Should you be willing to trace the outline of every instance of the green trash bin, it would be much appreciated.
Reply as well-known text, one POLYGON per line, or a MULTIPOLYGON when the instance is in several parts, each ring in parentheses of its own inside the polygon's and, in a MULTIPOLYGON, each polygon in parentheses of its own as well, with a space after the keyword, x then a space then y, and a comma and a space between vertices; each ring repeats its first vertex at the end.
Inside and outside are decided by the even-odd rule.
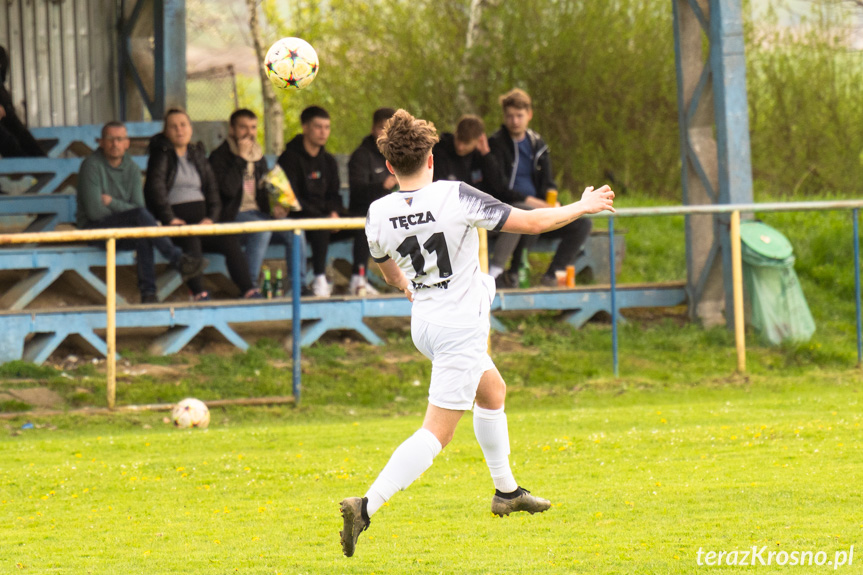
POLYGON ((741 223, 741 242, 745 292, 751 309, 750 323, 767 343, 778 345, 786 341, 800 343, 810 339, 815 330, 815 324, 794 269, 793 247, 783 234, 762 222, 745 221, 741 223))

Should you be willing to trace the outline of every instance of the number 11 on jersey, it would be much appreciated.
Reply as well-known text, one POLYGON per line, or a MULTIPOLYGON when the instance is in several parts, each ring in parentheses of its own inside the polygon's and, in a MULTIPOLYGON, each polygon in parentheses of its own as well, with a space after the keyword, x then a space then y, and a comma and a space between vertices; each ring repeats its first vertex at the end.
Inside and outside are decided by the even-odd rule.
MULTIPOLYGON (((449 278, 452 274, 452 269, 445 237, 441 231, 433 234, 421 245, 428 254, 435 253, 437 257, 437 265, 441 279, 449 278)), ((416 273, 417 278, 426 275, 425 266, 425 258, 416 235, 412 235, 405 238, 405 240, 398 246, 397 251, 402 257, 409 257, 416 273)))

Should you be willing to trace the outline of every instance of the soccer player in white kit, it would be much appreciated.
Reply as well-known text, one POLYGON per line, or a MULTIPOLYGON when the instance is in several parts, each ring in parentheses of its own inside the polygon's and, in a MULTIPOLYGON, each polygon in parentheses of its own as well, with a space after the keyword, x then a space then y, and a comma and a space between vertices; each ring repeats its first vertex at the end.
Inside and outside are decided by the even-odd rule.
POLYGON ((422 427, 398 447, 364 497, 349 497, 340 503, 344 526, 340 534, 344 555, 353 556, 359 534, 370 526, 370 517, 399 490, 404 490, 432 465, 433 459, 449 442, 463 413, 473 407, 474 430, 496 487, 490 510, 499 517, 516 511, 541 512, 550 508, 550 501, 534 496, 517 484, 509 464, 509 437, 504 405, 506 385, 487 352, 490 307, 496 291, 493 279, 480 271, 477 228, 523 234, 536 234, 562 227, 581 216, 613 209, 614 192, 607 186, 586 189, 581 200, 567 206, 526 211, 513 208, 464 183, 444 180, 433 182, 433 145, 439 140, 433 124, 415 118, 404 110, 398 110, 386 125, 377 143, 399 183, 399 190, 372 203, 367 214, 366 233, 372 255, 387 282, 404 292, 412 302, 411 329, 415 346, 432 361, 429 403, 422 427))

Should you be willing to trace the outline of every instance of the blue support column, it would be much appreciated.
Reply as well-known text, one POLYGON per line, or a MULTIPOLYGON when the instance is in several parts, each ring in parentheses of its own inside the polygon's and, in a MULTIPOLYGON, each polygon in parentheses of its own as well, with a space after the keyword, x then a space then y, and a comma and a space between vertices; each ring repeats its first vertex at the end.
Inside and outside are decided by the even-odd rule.
POLYGON ((158 118, 164 117, 164 112, 172 107, 186 108, 186 11, 185 0, 155 0, 156 7, 161 9, 161 18, 155 18, 156 37, 162 36, 161 55, 157 40, 156 58, 156 103, 158 118))
MULTIPOLYGON (((121 19, 119 38, 120 107, 121 117, 124 121, 140 119, 129 117, 129 104, 126 84, 127 78, 131 78, 134 87, 153 120, 163 119, 165 111, 172 107, 186 107, 186 13, 185 0, 134 0, 134 4, 128 16, 121 19), (132 41, 139 19, 146 30, 152 29, 153 45, 153 84, 148 86, 144 79, 150 74, 141 74, 135 64, 132 41), (151 5, 152 11, 145 10, 145 5, 151 5), (147 19, 152 15, 152 23, 147 19)), ((121 0, 121 13, 126 15, 126 0, 121 0)))
MULTIPOLYGON (((719 182, 719 203, 749 203, 753 202, 750 135, 749 131, 745 52, 741 4, 741 0, 711 0, 710 31, 710 62, 713 79, 714 102, 718 156, 719 182)), ((726 231, 729 224, 729 216, 722 216, 722 230, 720 234, 724 284, 726 318, 730 329, 734 329, 733 298, 733 286, 731 268, 730 236, 726 231)))
MULTIPOLYGON (((675 54, 678 79, 678 101, 682 166, 683 198, 685 204, 750 203, 752 199, 752 183, 741 0, 672 0, 674 11, 675 54), (702 53, 705 35, 708 41, 708 54, 702 53)), ((729 228, 727 216, 687 215, 686 231, 688 282, 691 317, 700 319, 707 325, 724 322, 733 329, 729 228)))

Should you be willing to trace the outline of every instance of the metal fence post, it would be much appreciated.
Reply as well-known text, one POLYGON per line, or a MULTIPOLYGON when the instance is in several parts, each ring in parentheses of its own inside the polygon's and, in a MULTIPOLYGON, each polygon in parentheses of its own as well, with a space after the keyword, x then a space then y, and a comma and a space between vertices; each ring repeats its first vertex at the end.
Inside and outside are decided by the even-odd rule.
POLYGON ((863 323, 861 323, 861 289, 860 266, 859 243, 859 208, 852 209, 853 223, 853 242, 855 285, 856 319, 857 345, 857 364, 859 368, 863 364, 863 333, 863 323))
POLYGON ((107 355, 106 359, 107 393, 107 404, 110 409, 114 409, 116 400, 116 238, 108 238, 106 244, 106 311, 107 315, 106 324, 107 355))
POLYGON ((292 361, 292 389, 295 405, 299 405, 301 389, 301 353, 300 349, 301 331, 301 270, 305 262, 301 261, 302 255, 302 230, 295 228, 292 245, 292 361))
POLYGON ((744 374, 746 370, 744 313, 743 300, 743 291, 740 225, 740 211, 734 211, 731 215, 730 238, 731 244, 733 308, 734 328, 737 353, 737 371, 744 374))
POLYGON ((609 217, 608 229, 609 237, 609 253, 610 275, 610 297, 611 309, 612 331, 613 370, 615 378, 619 377, 618 336, 617 308, 616 301, 616 273, 614 235, 614 217, 609 217))

